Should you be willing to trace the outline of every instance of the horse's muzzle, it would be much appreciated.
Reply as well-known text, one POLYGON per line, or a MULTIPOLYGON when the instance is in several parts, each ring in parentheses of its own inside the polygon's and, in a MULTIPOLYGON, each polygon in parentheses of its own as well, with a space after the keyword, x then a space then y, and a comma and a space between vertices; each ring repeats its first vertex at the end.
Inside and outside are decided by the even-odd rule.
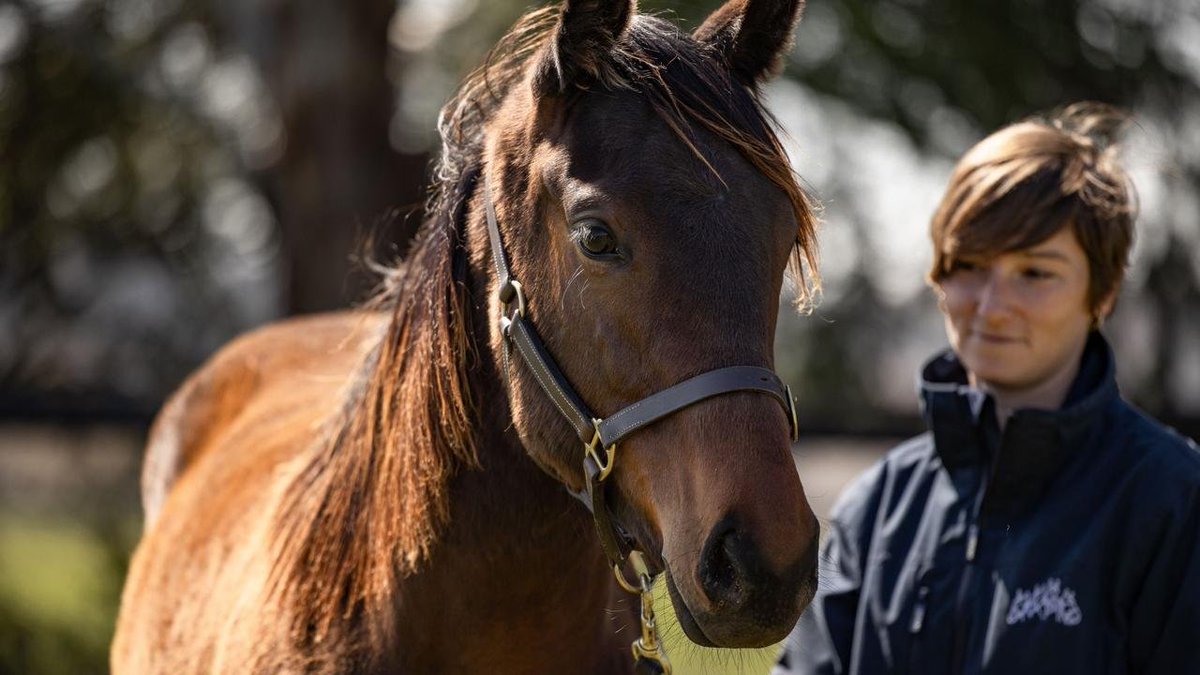
POLYGON ((690 639, 703 646, 736 648, 761 647, 777 643, 788 634, 815 593, 817 580, 818 525, 813 521, 811 540, 799 559, 780 572, 771 571, 754 541, 727 519, 711 532, 704 546, 693 578, 698 581, 698 589, 704 597, 688 604, 672 575, 668 574, 668 587, 680 624, 690 639))

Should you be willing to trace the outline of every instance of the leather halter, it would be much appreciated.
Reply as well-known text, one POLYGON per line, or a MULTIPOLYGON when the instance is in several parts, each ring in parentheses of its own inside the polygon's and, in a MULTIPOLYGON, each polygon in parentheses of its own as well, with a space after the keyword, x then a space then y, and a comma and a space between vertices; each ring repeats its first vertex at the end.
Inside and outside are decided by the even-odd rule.
POLYGON ((484 178, 486 216, 498 283, 501 312, 500 324, 504 338, 505 375, 508 376, 510 344, 514 345, 539 384, 574 430, 584 447, 583 470, 586 481, 586 495, 572 493, 591 510, 602 547, 617 572, 632 548, 627 536, 620 533, 607 507, 603 482, 613 470, 617 442, 651 423, 707 398, 737 391, 756 391, 772 396, 781 404, 788 418, 793 442, 798 438, 797 413, 790 389, 770 370, 755 366, 734 366, 715 369, 689 379, 642 399, 603 419, 594 416, 565 377, 533 327, 527 315, 527 297, 521 285, 511 274, 496 216, 489 179, 485 171, 484 178))

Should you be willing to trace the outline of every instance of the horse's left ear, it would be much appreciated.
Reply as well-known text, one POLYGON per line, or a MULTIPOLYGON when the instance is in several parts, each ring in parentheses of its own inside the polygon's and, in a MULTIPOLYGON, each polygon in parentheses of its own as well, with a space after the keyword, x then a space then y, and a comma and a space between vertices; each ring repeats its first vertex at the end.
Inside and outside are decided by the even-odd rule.
POLYGON ((781 70, 784 56, 791 46, 794 31, 804 5, 804 0, 730 0, 710 16, 693 34, 697 41, 715 48, 737 78, 748 85, 769 80, 781 70))
POLYGON ((603 79, 603 64, 608 53, 616 44, 628 26, 636 9, 636 0, 564 0, 553 37, 534 75, 534 89, 539 95, 553 96, 564 94, 574 86, 586 86, 587 80, 603 79))

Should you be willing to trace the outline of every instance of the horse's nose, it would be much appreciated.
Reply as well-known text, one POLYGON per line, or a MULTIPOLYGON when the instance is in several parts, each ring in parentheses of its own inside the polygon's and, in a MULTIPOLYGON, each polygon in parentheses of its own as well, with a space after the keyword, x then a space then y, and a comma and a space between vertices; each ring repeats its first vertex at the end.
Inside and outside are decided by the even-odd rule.
POLYGON ((739 525, 736 518, 727 516, 712 529, 703 547, 697 571, 700 586, 710 603, 711 611, 744 616, 756 623, 770 625, 794 612, 797 598, 783 589, 797 589, 813 576, 816 565, 817 541, 815 535, 794 562, 783 569, 773 569, 766 561, 760 546, 751 532, 739 525))

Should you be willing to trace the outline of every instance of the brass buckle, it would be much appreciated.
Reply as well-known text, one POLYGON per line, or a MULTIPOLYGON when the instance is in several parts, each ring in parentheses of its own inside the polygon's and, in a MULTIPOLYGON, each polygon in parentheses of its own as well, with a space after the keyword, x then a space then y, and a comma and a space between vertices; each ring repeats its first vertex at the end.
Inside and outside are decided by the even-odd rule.
POLYGON ((793 443, 798 442, 799 438, 799 429, 797 409, 793 395, 789 385, 785 385, 785 392, 787 400, 787 412, 789 416, 789 420, 791 427, 791 439, 793 443))
POLYGON ((525 318, 527 309, 526 299, 520 282, 515 279, 509 279, 506 286, 502 287, 499 293, 501 308, 500 324, 502 334, 508 337, 512 323, 517 317, 525 318), (514 299, 514 294, 517 306, 513 313, 509 314, 508 309, 514 299), (512 294, 505 299, 507 289, 512 289, 512 294))
POLYGON ((512 302, 513 298, 509 296, 508 300, 504 300, 505 291, 508 287, 512 288, 517 304, 516 316, 517 315, 524 319, 526 315, 526 300, 522 286, 518 280, 514 279, 509 279, 507 287, 501 290, 500 294, 502 307, 505 311, 512 302))
POLYGON ((601 442, 599 427, 601 420, 597 418, 593 418, 594 434, 592 439, 585 446, 585 456, 592 458, 599 470, 598 481, 603 482, 611 472, 614 466, 616 448, 617 444, 615 443, 605 448, 605 459, 602 461, 598 453, 601 442))

